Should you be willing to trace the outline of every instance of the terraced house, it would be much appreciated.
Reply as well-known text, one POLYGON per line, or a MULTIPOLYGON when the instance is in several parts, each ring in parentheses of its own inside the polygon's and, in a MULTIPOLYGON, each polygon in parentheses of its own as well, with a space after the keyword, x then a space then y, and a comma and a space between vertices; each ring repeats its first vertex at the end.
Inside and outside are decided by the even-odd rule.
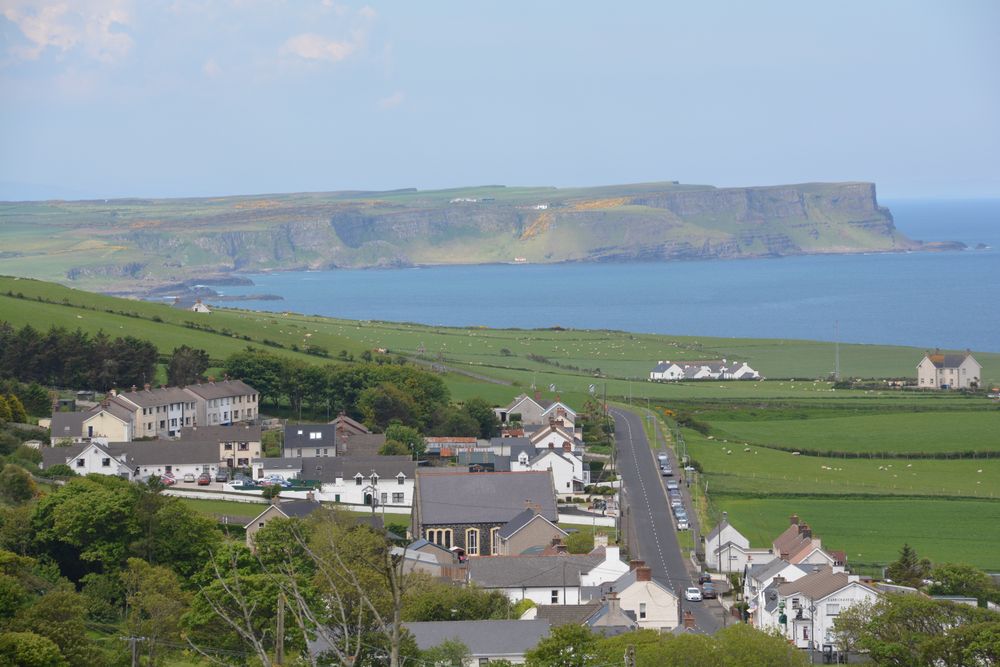
POLYGON ((133 411, 135 428, 133 438, 172 437, 178 435, 182 427, 189 427, 194 424, 195 410, 195 398, 183 389, 176 387, 152 388, 148 384, 142 389, 117 394, 118 403, 122 402, 133 411))
POLYGON ((190 385, 186 386, 183 390, 193 397, 195 405, 195 424, 202 426, 209 426, 256 420, 259 415, 258 408, 259 394, 254 388, 239 380, 223 380, 225 381, 190 385))

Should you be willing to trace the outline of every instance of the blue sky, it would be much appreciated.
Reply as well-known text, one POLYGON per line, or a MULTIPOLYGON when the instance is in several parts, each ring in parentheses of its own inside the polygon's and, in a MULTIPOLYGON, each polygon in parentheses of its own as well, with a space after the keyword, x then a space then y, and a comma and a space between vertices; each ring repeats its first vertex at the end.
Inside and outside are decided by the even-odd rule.
POLYGON ((558 186, 667 180, 727 186, 831 180, 873 180, 882 197, 1000 197, 1000 3, 992 1, 684 2, 404 2, 357 4, 330 1, 200 0, 0 0, 0 198, 183 196, 352 189, 430 188, 493 183, 558 186))

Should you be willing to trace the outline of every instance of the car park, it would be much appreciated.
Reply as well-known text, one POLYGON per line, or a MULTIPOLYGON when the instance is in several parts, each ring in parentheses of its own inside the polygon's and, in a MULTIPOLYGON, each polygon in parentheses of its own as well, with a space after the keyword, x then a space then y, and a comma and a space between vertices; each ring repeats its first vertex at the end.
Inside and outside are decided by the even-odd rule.
POLYGON ((196 476, 192 473, 186 473, 183 477, 183 482, 188 483, 194 483, 196 480, 196 476))
POLYGON ((684 596, 687 601, 702 601, 702 594, 700 589, 696 587, 689 587, 685 589, 684 596))
POLYGON ((703 599, 717 599, 718 595, 716 589, 712 583, 706 583, 702 585, 702 595, 703 599))
POLYGON ((210 485, 212 481, 212 477, 210 473, 205 472, 198 476, 197 481, 198 486, 205 486, 210 485))

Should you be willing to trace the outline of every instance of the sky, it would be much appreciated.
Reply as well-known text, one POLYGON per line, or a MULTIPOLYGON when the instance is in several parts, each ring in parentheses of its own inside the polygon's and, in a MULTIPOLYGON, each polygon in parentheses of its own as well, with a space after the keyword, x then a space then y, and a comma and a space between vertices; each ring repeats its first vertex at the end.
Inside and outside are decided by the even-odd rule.
POLYGON ((336 0, 0 0, 0 199, 163 197, 417 187, 423 189, 489 184, 575 186, 667 180, 724 186, 855 180, 875 181, 881 198, 1000 197, 1000 2, 969 0, 619 2, 340 2, 336 0))

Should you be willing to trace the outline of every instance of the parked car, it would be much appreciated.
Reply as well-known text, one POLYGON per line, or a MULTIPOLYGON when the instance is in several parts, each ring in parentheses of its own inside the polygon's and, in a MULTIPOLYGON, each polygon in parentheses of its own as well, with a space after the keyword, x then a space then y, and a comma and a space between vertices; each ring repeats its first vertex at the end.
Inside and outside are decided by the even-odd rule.
POLYGON ((200 486, 210 485, 212 481, 212 477, 210 473, 205 472, 198 476, 197 480, 197 484, 200 486))
POLYGON ((183 482, 188 483, 194 483, 196 480, 196 476, 192 473, 186 473, 183 477, 183 482))
POLYGON ((712 576, 707 572, 703 572, 699 574, 698 583, 699 585, 712 582, 712 576))
POLYGON ((681 497, 681 493, 679 489, 670 489, 669 488, 668 493, 671 498, 677 498, 681 497))
POLYGON ((685 519, 678 518, 677 523, 677 530, 689 530, 689 524, 685 517, 685 519))
POLYGON ((674 507, 682 507, 683 505, 683 501, 678 497, 673 497, 675 498, 671 498, 671 506, 674 507))
POLYGON ((674 480, 669 480, 666 485, 668 490, 679 490, 679 486, 678 482, 674 480))
POLYGON ((225 470, 220 470, 216 473, 215 480, 216 482, 220 482, 224 483, 229 481, 229 473, 225 470))
POLYGON ((718 597, 716 589, 712 583, 706 583, 702 585, 702 595, 703 599, 715 599, 718 597))
POLYGON ((662 476, 671 477, 674 475, 673 470, 670 468, 662 468, 661 470, 661 474, 662 476))
POLYGON ((279 476, 270 476, 266 478, 258 480, 258 484, 261 486, 268 486, 277 485, 286 488, 291 487, 292 483, 279 476))
POLYGON ((702 601, 702 594, 699 588, 695 587, 689 587, 685 589, 684 596, 687 601, 702 601))

